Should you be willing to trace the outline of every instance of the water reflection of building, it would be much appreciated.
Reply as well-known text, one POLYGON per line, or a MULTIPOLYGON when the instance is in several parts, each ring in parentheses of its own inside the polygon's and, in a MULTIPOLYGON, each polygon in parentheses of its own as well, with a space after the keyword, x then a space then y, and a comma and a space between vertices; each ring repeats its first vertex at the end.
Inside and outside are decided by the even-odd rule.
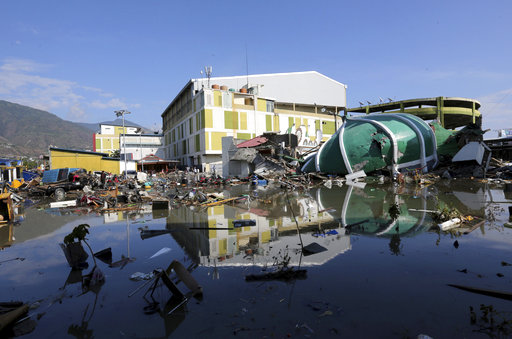
MULTIPOLYGON (((297 265, 300 260, 300 239, 297 232, 297 226, 288 207, 280 217, 260 215, 264 208, 244 208, 222 205, 199 211, 194 211, 188 208, 172 209, 167 222, 167 227, 173 230, 172 235, 194 261, 206 266, 214 266, 271 265, 274 259, 278 260, 286 254, 290 256, 290 265, 297 265), (256 226, 234 227, 232 223, 236 220, 249 220, 255 220, 256 226)), ((350 239, 327 212, 319 210, 315 201, 308 197, 304 197, 293 202, 292 208, 296 216, 304 245, 314 242, 318 243, 325 247, 327 251, 301 259, 303 266, 323 264, 333 257, 350 249, 350 239), (322 230, 336 229, 336 234, 325 235, 322 230)))
POLYGON ((328 189, 324 187, 317 189, 316 193, 318 204, 324 208, 328 207, 332 216, 339 221, 344 227, 348 226, 351 233, 390 237, 396 234, 404 236, 423 232, 431 226, 431 217, 426 210, 433 209, 434 200, 427 209, 429 192, 427 188, 421 188, 414 186, 409 189, 396 187, 378 187, 367 185, 363 187, 357 187, 346 185, 341 188, 328 189), (390 207, 396 204, 401 211, 398 217, 395 221, 389 213, 390 207))
POLYGON ((459 181, 452 180, 448 188, 440 187, 439 198, 446 203, 455 207, 462 213, 466 215, 480 216, 484 216, 487 208, 491 202, 503 202, 507 201, 512 202, 512 196, 507 196, 502 187, 495 188, 496 186, 492 187, 486 183, 478 182, 471 182, 469 185, 467 181, 459 181))
POLYGON ((141 204, 143 205, 138 205, 136 209, 125 211, 119 210, 121 211, 108 211, 103 213, 103 221, 105 224, 110 223, 126 220, 128 217, 132 220, 148 217, 152 214, 152 206, 148 204, 141 204))
POLYGON ((7 223, 9 224, 0 224, 0 250, 2 250, 6 248, 11 246, 14 241, 14 228, 12 223, 7 223))
POLYGON ((191 259, 204 266, 237 266, 252 265, 261 266, 270 265, 283 259, 285 255, 289 256, 291 265, 301 264, 302 266, 321 265, 338 255, 350 249, 350 234, 360 234, 391 238, 390 247, 394 253, 398 253, 401 245, 399 240, 400 236, 411 236, 429 229, 432 223, 427 211, 433 205, 429 201, 429 189, 366 186, 358 188, 349 185, 330 189, 323 187, 310 190, 308 195, 294 196, 290 205, 282 198, 283 194, 276 195, 269 199, 262 198, 259 203, 236 207, 226 205, 218 206, 202 210, 186 208, 172 209, 167 220, 167 227, 172 230, 172 236, 180 244, 191 259), (303 245, 317 243, 327 250, 307 257, 301 256, 301 245, 293 215, 295 215, 299 227, 303 245), (253 219, 257 225, 237 228, 233 227, 234 220, 253 219), (395 204, 400 205, 401 213, 396 220, 389 215, 389 207, 395 204))

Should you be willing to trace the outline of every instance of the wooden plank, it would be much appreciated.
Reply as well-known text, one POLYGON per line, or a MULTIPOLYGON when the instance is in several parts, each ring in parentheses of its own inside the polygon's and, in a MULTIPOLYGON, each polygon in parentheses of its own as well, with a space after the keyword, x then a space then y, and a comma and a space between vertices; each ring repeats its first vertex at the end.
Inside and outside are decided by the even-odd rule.
POLYGON ((479 222, 469 229, 463 232, 463 234, 468 234, 472 232, 481 226, 485 223, 485 220, 483 220, 479 222))
POLYGON ((486 289, 475 287, 461 285, 453 284, 446 284, 449 286, 470 292, 489 296, 502 299, 511 300, 512 300, 512 293, 500 291, 486 289))

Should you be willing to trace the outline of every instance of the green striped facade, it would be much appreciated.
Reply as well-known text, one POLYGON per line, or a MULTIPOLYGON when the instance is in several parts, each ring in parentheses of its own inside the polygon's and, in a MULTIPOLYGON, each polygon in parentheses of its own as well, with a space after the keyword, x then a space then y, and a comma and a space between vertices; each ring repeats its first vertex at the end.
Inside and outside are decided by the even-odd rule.
POLYGON ((434 130, 423 120, 415 116, 406 113, 384 114, 377 113, 355 118, 348 118, 338 131, 320 147, 319 151, 305 159, 305 163, 302 168, 302 172, 319 172, 340 175, 345 175, 362 170, 367 174, 377 170, 386 169, 395 174, 401 171, 416 169, 421 169, 424 173, 437 166, 437 146, 440 142, 436 138, 436 134, 440 135, 443 142, 454 133, 439 126, 434 130))

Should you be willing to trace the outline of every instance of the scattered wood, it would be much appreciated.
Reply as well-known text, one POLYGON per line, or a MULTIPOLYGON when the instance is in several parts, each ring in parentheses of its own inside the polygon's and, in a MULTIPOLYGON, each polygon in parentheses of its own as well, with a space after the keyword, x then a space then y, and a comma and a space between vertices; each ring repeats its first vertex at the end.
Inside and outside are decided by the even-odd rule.
MULTIPOLYGON (((2 311, 0 315, 0 331, 1 331, 8 326, 12 324, 24 314, 28 312, 29 307, 27 304, 15 305, 12 302, 13 306, 12 307, 2 306, 2 311)), ((7 305, 5 302, 1 304, 7 305)))
POLYGON ((232 197, 234 198, 230 198, 217 201, 213 202, 207 202, 199 205, 207 207, 215 206, 227 203, 228 202, 234 201, 241 198, 245 198, 243 197, 232 197))
POLYGON ((463 234, 469 234, 478 228, 482 226, 485 222, 485 220, 483 220, 479 222, 473 226, 469 229, 463 232, 463 234))

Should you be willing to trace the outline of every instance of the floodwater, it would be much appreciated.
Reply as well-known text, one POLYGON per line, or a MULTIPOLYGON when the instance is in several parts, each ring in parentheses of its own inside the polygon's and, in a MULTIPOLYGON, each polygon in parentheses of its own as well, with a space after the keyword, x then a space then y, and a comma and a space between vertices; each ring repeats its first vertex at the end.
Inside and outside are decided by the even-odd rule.
MULTIPOLYGON (((225 191, 225 196, 250 195, 250 201, 207 208, 191 207, 173 207, 170 211, 152 210, 149 205, 136 211, 101 214, 74 208, 50 210, 46 204, 27 206, 23 212, 23 222, 0 227, 0 301, 18 300, 35 304, 27 327, 36 326, 26 337, 49 338, 111 338, 276 337, 416 337, 422 333, 434 338, 508 336, 512 331, 512 301, 464 291, 447 285, 456 284, 512 293, 512 229, 503 226, 509 219, 508 207, 512 201, 503 191, 503 186, 476 182, 453 180, 422 188, 378 185, 318 187, 301 193, 260 187, 235 186, 225 191), (59 245, 72 228, 83 223, 90 224, 89 244, 94 252, 111 247, 113 268, 97 259, 105 278, 104 284, 87 290, 81 286, 81 272, 71 270, 59 245), (166 268, 174 260, 180 261, 203 288, 203 298, 193 298, 167 315, 177 305, 170 291, 163 285, 156 286, 153 296, 158 305, 153 314, 145 314, 152 301, 147 292, 149 284, 129 298, 145 281, 131 281, 130 276, 136 272, 148 273, 157 268, 166 268), (485 220, 482 226, 465 235, 462 231, 439 232, 429 212, 443 206, 455 207, 464 214, 485 220), (295 270, 307 270, 306 274, 287 281, 274 280, 246 281, 246 276, 272 272, 285 262, 295 270), (169 230, 167 234, 141 239, 140 229, 169 230), (389 206, 399 204, 401 213, 394 222, 389 214, 389 206), (233 220, 255 220, 255 225, 233 228, 233 220), (302 247, 320 249, 319 253, 303 255, 302 247), (163 248, 165 253, 150 258, 163 248)), ((93 261, 89 255, 89 267, 82 274, 91 272, 93 261)), ((178 282, 177 287, 185 293, 188 287, 178 282)))

